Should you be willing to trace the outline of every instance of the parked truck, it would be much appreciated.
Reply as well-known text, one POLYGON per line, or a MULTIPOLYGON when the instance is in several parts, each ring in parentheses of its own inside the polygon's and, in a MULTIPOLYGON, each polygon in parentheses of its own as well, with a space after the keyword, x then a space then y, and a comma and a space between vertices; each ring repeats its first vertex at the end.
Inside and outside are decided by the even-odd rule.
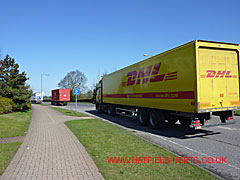
POLYGON ((43 101, 43 97, 41 93, 42 92, 35 92, 37 93, 33 93, 31 97, 31 102, 37 104, 35 103, 40 103, 40 105, 43 101))
POLYGON ((52 90, 51 104, 54 105, 67 105, 67 104, 70 100, 70 89, 54 89, 56 90, 52 90))
POLYGON ((106 112, 110 115, 120 114, 136 116, 140 124, 144 126, 149 124, 154 129, 174 124, 178 121, 184 126, 190 126, 199 128, 210 120, 212 115, 219 116, 222 123, 227 121, 233 119, 233 110, 240 109, 239 92, 239 56, 240 46, 236 44, 196 40, 160 54, 107 75, 101 79, 97 88, 96 105, 97 112, 106 112))

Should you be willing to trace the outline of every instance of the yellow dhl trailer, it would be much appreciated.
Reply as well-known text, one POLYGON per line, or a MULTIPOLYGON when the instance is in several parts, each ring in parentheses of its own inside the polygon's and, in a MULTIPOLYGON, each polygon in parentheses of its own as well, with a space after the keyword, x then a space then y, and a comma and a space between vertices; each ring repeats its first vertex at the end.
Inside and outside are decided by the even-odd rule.
POLYGON ((235 44, 196 40, 160 54, 112 73, 103 77, 98 86, 96 102, 96 108, 98 112, 106 112, 110 115, 124 112, 125 115, 136 115, 141 125, 149 125, 155 129, 166 126, 168 124, 174 124, 179 120, 182 126, 186 126, 193 125, 195 128, 200 127, 210 120, 212 115, 219 116, 222 124, 229 120, 233 119, 233 110, 240 109, 239 92, 239 56, 240 46, 235 44))

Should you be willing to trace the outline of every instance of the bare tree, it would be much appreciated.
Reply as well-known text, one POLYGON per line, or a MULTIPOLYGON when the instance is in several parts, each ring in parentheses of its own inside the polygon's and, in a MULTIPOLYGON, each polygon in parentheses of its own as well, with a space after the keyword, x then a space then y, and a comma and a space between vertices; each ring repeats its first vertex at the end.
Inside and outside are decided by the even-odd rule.
POLYGON ((87 78, 84 73, 83 73, 78 70, 74 71, 72 71, 68 73, 67 74, 58 84, 59 87, 64 88, 70 88, 71 90, 71 91, 76 88, 80 89, 80 92, 84 92, 82 91, 84 90, 87 79, 87 78))

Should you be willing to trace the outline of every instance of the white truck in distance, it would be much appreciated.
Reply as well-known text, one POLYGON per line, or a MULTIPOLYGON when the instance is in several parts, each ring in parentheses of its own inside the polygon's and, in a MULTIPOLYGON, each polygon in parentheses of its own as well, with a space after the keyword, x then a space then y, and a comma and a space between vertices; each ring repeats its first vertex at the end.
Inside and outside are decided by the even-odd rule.
POLYGON ((33 93, 31 97, 31 102, 34 103, 40 103, 40 105, 43 101, 43 95, 42 97, 41 92, 35 92, 37 93, 33 93))

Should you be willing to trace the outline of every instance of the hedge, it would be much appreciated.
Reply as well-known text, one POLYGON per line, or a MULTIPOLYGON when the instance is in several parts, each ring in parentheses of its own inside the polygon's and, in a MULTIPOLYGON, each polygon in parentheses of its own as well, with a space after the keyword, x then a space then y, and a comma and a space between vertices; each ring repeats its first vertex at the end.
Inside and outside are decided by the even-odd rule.
POLYGON ((15 105, 12 99, 7 98, 5 97, 1 97, 0 95, 0 114, 9 113, 13 111, 13 108, 15 105))

